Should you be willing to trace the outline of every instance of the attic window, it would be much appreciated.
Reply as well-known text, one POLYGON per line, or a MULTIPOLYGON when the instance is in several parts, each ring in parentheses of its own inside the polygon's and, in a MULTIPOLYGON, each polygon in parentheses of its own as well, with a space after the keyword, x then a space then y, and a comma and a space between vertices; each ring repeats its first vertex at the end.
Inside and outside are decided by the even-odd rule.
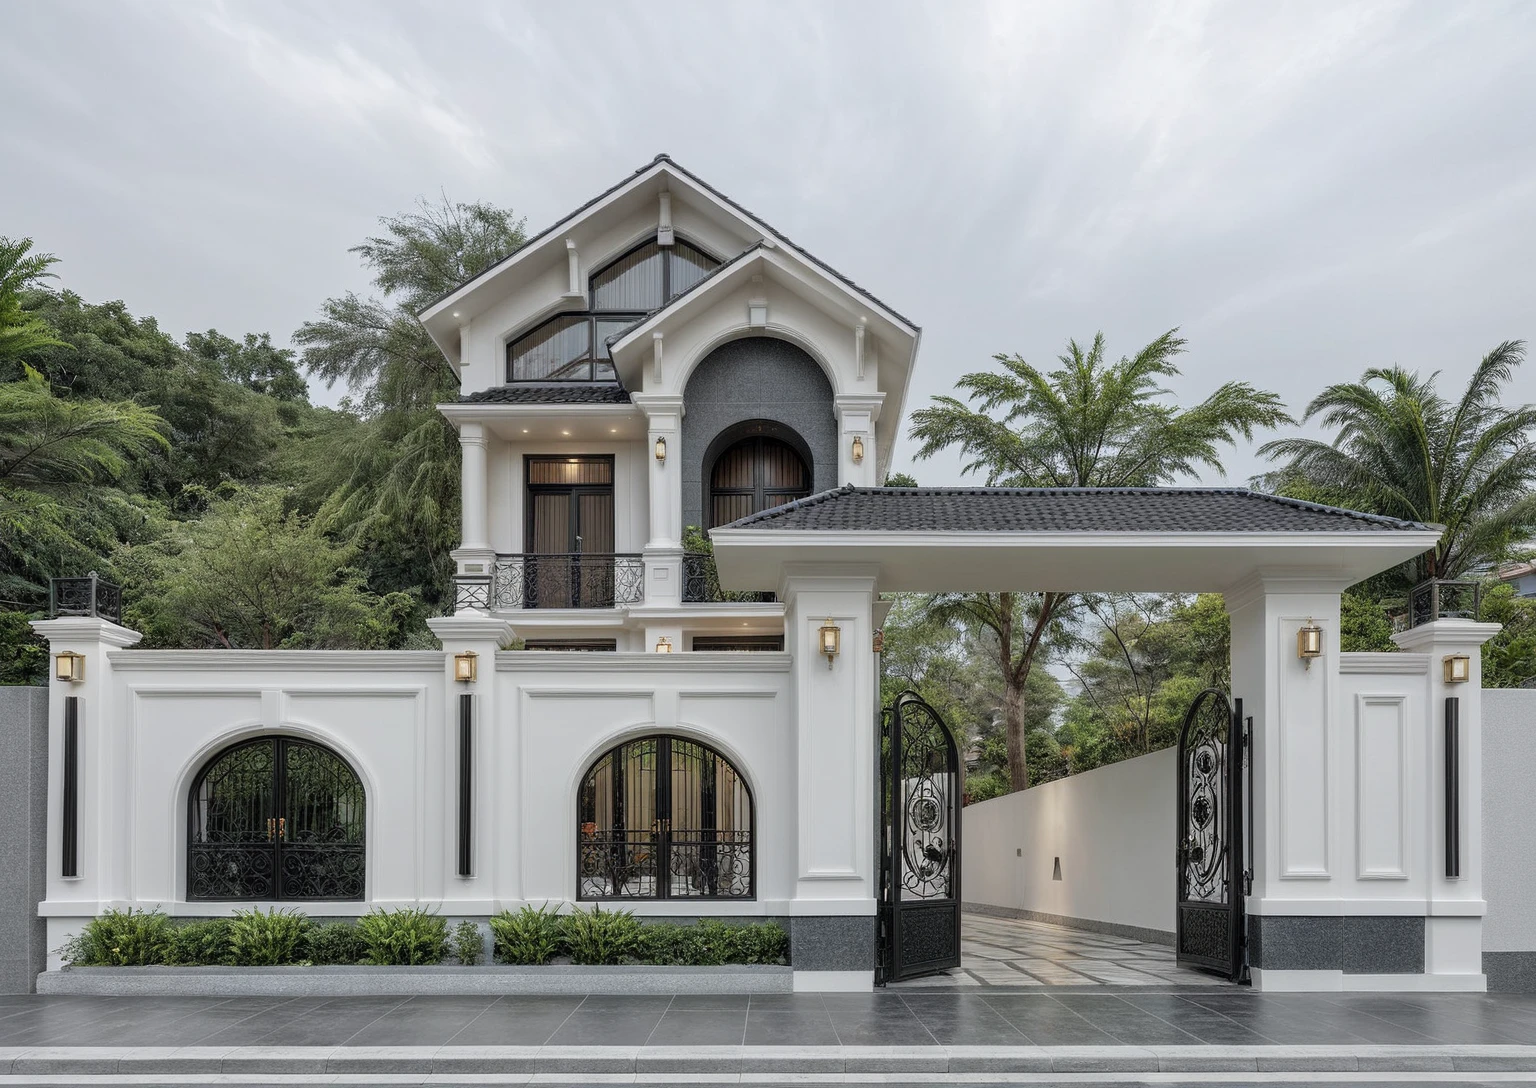
POLYGON ((566 314, 550 319, 526 335, 508 345, 508 381, 616 381, 616 372, 607 354, 606 339, 634 321, 633 317, 617 321, 586 314, 566 314))
POLYGON ((696 284, 721 262, 682 240, 666 247, 651 239, 625 254, 593 275, 591 283, 591 307, 593 311, 649 313, 696 284))

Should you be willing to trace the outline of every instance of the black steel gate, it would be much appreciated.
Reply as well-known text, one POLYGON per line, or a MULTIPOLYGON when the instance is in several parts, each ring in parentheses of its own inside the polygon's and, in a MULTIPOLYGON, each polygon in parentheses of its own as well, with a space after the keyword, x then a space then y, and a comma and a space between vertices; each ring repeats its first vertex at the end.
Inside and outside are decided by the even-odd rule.
POLYGON ((1176 951, 1178 964, 1213 971, 1235 981, 1246 973, 1244 900, 1251 874, 1245 869, 1244 768, 1247 743, 1240 699, 1233 702, 1219 689, 1206 689, 1196 696, 1182 724, 1177 753, 1178 792, 1176 866, 1176 951))
POLYGON ((903 692, 883 713, 880 736, 878 813, 880 873, 878 982, 892 982, 960 966, 960 843, 961 767, 954 737, 937 713, 913 691, 903 692))

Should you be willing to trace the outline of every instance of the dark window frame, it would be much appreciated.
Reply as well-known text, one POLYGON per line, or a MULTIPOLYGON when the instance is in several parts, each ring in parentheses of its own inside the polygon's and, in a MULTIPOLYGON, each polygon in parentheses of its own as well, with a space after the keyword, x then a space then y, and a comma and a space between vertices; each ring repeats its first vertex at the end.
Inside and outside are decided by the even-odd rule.
MULTIPOLYGON (((616 516, 616 462, 613 454, 572 455, 568 454, 526 454, 524 458, 524 479, 525 501, 523 522, 525 527, 524 555, 563 554, 576 554, 575 540, 580 526, 579 497, 584 494, 607 494, 614 505, 613 512, 616 516), (533 500, 535 495, 567 493, 570 499, 568 551, 555 553, 534 552, 535 521, 533 500), (536 484, 531 481, 535 463, 570 463, 574 461, 585 463, 606 463, 609 467, 609 484, 536 484)), ((590 553, 594 555, 614 555, 612 548, 606 551, 590 553)))
POLYGON ((784 650, 784 638, 783 634, 775 635, 752 634, 737 636, 693 636, 692 650, 696 652, 768 652, 784 650))
POLYGON ((617 641, 613 639, 534 639, 525 641, 523 648, 528 651, 539 652, 617 652, 617 641))
MULTIPOLYGON (((626 320, 632 323, 642 320, 652 311, 618 310, 599 310, 594 303, 598 279, 616 265, 641 250, 657 244, 657 235, 651 235, 613 258, 587 277, 586 306, 585 310, 569 310, 554 314, 507 340, 505 347, 505 375, 507 384, 586 382, 602 382, 615 381, 617 376, 594 376, 595 363, 609 359, 606 340, 599 341, 596 325, 600 321, 626 320), (588 337, 586 359, 572 360, 571 366, 586 362, 586 376, 517 378, 513 369, 518 346, 552 323, 574 317, 584 318, 588 337)), ((660 248, 675 251, 679 245, 715 262, 708 274, 725 263, 707 249, 679 235, 672 246, 660 248)), ((663 283, 661 306, 665 306, 676 297, 671 291, 672 261, 664 259, 662 267, 663 283)))

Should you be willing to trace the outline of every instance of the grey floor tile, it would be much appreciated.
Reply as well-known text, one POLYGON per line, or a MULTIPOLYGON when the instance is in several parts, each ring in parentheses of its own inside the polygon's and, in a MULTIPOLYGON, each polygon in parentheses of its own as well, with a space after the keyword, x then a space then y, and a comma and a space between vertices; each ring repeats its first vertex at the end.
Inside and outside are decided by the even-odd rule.
POLYGON ((825 1011, 777 1011, 752 1008, 748 1013, 745 1038, 746 1045, 778 1046, 834 1046, 839 1044, 839 1038, 829 1014, 825 1011))
POLYGON ((744 1006, 738 1009, 714 1011, 672 1008, 662 1017, 646 1041, 647 1046, 738 1046, 742 1044, 745 1034, 748 1012, 744 1006))

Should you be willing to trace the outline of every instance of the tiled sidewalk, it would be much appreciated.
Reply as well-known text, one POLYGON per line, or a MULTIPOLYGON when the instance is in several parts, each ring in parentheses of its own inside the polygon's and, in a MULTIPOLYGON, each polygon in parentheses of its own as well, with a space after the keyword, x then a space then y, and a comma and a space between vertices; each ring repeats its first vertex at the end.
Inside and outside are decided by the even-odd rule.
POLYGON ((1226 985, 1209 974, 1177 967, 1171 947, 1033 921, 1010 919, 967 912, 962 918, 962 964, 959 970, 897 984, 902 989, 944 989, 982 987, 1014 988, 1127 986, 1144 987, 1197 986, 1205 988, 1226 985))
POLYGON ((1328 1046, 1489 1044, 1536 1045, 1536 996, 1464 994, 1261 994, 1233 986, 1221 991, 1174 990, 902 993, 644 997, 553 997, 264 999, 41 997, 0 997, 0 1048, 493 1047, 987 1047, 1328 1046))

